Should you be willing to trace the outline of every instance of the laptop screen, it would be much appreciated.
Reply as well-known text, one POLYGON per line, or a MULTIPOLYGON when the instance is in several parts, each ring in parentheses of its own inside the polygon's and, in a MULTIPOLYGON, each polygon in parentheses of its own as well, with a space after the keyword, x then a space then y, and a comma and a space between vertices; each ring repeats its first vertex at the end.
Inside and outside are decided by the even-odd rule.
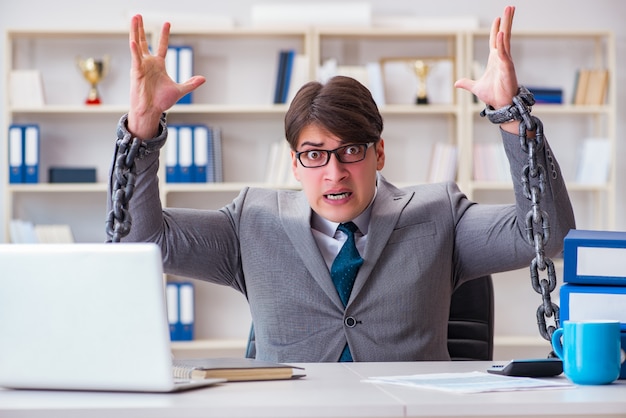
POLYGON ((0 386, 23 388, 99 390, 161 390, 172 385, 171 352, 165 302, 161 254, 159 248, 151 244, 0 244, 0 336, 0 386))

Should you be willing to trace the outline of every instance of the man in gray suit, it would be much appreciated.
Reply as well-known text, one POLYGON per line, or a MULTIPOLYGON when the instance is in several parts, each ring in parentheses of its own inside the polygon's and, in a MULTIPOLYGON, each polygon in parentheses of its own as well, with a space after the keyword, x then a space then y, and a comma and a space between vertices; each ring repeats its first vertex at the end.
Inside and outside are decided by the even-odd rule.
MULTIPOLYGON (((256 333, 257 358, 283 362, 298 362, 448 360, 447 325, 451 295, 455 288, 467 281, 490 273, 526 267, 535 254, 535 248, 526 242, 525 217, 532 205, 524 195, 520 178, 513 178, 516 205, 482 205, 469 201, 454 183, 429 184, 399 189, 386 181, 379 173, 386 161, 382 118, 368 90, 353 79, 338 76, 325 84, 310 82, 297 93, 285 117, 285 134, 291 148, 293 174, 302 184, 302 191, 245 188, 233 202, 219 210, 163 209, 159 200, 157 174, 159 151, 168 136, 164 113, 180 98, 204 82, 200 75, 178 85, 166 75, 164 62, 170 26, 165 23, 158 49, 153 56, 148 49, 140 15, 132 19, 130 48, 132 53, 130 112, 121 119, 117 135, 140 138, 145 150, 135 162, 138 178, 130 209, 133 221, 131 233, 121 241, 151 241, 161 246, 166 272, 230 286, 244 294, 248 299, 256 333), (332 263, 346 240, 355 242, 358 255, 352 271, 358 271, 351 289, 340 297, 331 277, 332 263), (337 232, 337 225, 352 222, 355 232, 337 232)), ((509 47, 514 8, 507 6, 502 17, 494 20, 490 40, 490 54, 485 74, 477 80, 460 79, 455 86, 469 91, 496 110, 510 106, 519 89, 509 47)), ((536 157, 548 170, 542 206, 551 222, 550 239, 545 246, 546 255, 553 256, 562 250, 562 239, 575 222, 562 174, 547 142, 536 157)), ((513 172, 518 173, 527 162, 518 140, 519 120, 502 122, 500 132, 513 172)))

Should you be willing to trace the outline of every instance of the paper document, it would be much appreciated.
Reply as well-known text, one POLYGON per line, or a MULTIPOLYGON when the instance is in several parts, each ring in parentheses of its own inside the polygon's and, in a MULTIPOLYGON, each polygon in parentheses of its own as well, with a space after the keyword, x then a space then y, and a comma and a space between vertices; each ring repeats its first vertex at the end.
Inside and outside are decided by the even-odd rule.
POLYGON ((505 376, 476 371, 472 372, 412 375, 371 377, 364 380, 364 382, 401 385, 418 388, 440 390, 458 393, 474 393, 504 391, 539 390, 568 388, 575 386, 567 381, 505 376))

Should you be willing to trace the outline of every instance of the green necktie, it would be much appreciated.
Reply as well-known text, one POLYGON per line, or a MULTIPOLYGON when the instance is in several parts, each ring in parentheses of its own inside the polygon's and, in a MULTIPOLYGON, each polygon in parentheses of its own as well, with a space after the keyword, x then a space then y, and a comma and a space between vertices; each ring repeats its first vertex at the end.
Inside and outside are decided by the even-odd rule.
MULTIPOLYGON (((354 232, 359 228, 352 222, 339 224, 338 229, 347 235, 347 239, 334 261, 331 267, 331 277, 342 302, 345 307, 349 298, 357 273, 363 261, 356 247, 354 232)), ((339 359, 340 362, 352 361, 352 357, 347 343, 339 359)))
POLYGON ((331 277, 344 306, 346 306, 359 268, 363 264, 363 260, 359 254, 356 247, 354 233, 359 228, 352 222, 339 224, 338 229, 347 235, 347 239, 335 259, 331 267, 331 277))

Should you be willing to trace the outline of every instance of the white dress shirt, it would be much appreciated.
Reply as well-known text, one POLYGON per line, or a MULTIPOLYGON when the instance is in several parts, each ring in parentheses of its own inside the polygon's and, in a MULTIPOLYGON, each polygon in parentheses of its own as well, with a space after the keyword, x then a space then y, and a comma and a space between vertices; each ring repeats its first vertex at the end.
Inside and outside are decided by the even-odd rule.
MULTIPOLYGON (((319 249, 330 271, 333 262, 347 238, 346 234, 336 229, 340 223, 332 222, 320 216, 316 213, 312 211, 311 222, 311 226, 313 235, 319 249)), ((355 232, 355 238, 356 246, 362 258, 364 258, 364 253, 367 240, 368 227, 371 213, 371 203, 357 218, 352 220, 357 226, 359 230, 355 232)))

